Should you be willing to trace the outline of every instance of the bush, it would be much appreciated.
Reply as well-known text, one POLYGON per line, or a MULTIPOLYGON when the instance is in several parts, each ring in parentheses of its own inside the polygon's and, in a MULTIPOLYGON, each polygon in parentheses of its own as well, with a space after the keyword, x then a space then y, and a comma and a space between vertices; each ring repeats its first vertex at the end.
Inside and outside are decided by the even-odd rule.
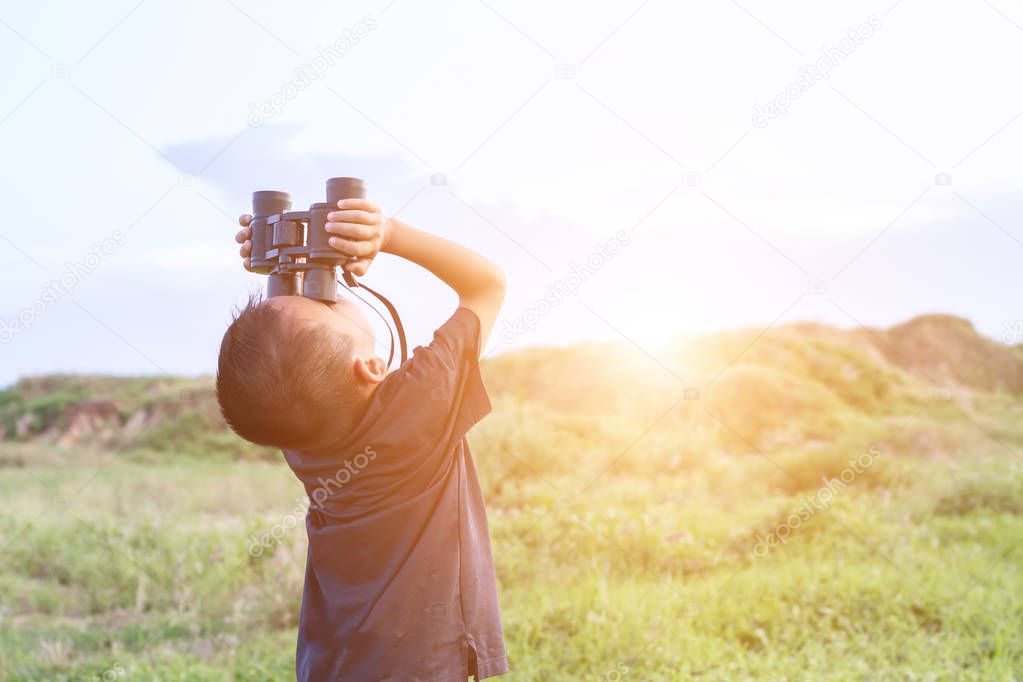
POLYGON ((740 364, 726 371, 706 392, 706 403, 709 409, 722 423, 722 442, 734 442, 735 436, 758 448, 770 448, 780 443, 822 439, 832 440, 845 431, 853 415, 837 396, 826 387, 812 380, 769 367, 740 364))
POLYGON ((955 482, 951 490, 939 498, 934 505, 935 514, 947 516, 962 516, 977 512, 986 512, 1007 513, 1017 515, 1023 514, 1023 477, 1017 467, 1008 469, 972 474, 955 482))

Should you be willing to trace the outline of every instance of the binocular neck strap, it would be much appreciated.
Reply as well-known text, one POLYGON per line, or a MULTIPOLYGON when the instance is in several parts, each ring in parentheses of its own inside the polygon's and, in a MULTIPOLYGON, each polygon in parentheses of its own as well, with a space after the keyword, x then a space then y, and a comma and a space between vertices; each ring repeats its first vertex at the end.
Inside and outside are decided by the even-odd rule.
MULTIPOLYGON (((400 346, 401 362, 399 366, 404 364, 407 359, 407 341, 402 323, 396 307, 384 296, 375 290, 356 281, 350 272, 343 271, 344 282, 350 290, 357 288, 362 288, 378 299, 385 307, 393 319, 400 346)), ((387 326, 390 337, 390 351, 387 365, 389 369, 393 361, 395 348, 394 339, 394 333, 388 323, 387 326)), ((353 295, 368 303, 352 290, 353 295)), ((376 311, 379 316, 383 319, 383 315, 376 311)))

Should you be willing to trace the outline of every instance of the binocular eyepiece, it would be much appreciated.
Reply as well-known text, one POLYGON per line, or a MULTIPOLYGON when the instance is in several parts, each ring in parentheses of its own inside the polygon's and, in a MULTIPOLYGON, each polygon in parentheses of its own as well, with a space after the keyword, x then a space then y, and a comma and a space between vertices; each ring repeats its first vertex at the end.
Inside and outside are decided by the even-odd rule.
POLYGON ((250 266, 252 271, 268 275, 267 296, 300 295, 327 302, 335 302, 337 294, 337 267, 349 259, 328 244, 330 234, 324 231, 328 213, 336 209, 339 200, 365 197, 365 188, 362 179, 349 177, 336 177, 326 180, 326 202, 313 203, 307 211, 291 211, 292 203, 291 196, 287 192, 270 190, 253 192, 252 205, 250 266))

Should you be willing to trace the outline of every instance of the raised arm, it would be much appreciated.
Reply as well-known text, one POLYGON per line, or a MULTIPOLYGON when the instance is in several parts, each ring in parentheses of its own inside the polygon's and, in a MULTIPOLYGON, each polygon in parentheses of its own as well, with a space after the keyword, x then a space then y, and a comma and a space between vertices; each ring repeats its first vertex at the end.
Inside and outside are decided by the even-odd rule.
POLYGON ((339 210, 328 214, 327 231, 339 236, 331 238, 330 243, 336 250, 358 259, 344 266, 356 275, 362 275, 378 250, 401 257, 425 268, 450 286, 459 296, 460 304, 476 313, 481 323, 481 349, 486 345, 505 295, 506 284, 504 274, 496 264, 472 250, 455 242, 417 229, 395 218, 383 222, 376 205, 363 198, 339 201, 339 210))
POLYGON ((506 285, 504 274, 496 264, 474 251, 458 243, 417 229, 397 219, 391 219, 387 224, 382 251, 396 255, 424 267, 454 289, 460 300, 460 305, 470 309, 477 315, 481 323, 482 347, 487 342, 505 295, 506 285))

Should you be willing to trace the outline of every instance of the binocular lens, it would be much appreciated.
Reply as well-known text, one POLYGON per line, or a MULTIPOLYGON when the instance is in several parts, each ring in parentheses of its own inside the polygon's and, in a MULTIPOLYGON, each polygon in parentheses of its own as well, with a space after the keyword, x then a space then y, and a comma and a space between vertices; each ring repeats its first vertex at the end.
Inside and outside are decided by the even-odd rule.
POLYGON ((337 202, 343 199, 358 198, 365 198, 365 189, 363 181, 357 178, 343 177, 337 177, 326 180, 326 202, 313 204, 310 208, 310 216, 308 234, 309 260, 315 262, 334 264, 341 264, 347 259, 329 245, 330 234, 325 231, 325 225, 328 213, 337 209, 337 202))
POLYGON ((326 180, 326 202, 312 204, 307 215, 293 214, 289 220, 282 220, 267 226, 267 217, 290 212, 292 205, 290 194, 280 191, 255 191, 252 197, 252 246, 250 262, 253 271, 270 275, 267 287, 267 296, 300 295, 323 301, 336 301, 337 278, 336 267, 348 259, 329 245, 330 235, 326 231, 327 214, 336 209, 339 200, 365 197, 365 185, 360 178, 337 177, 326 180), (274 256, 267 258, 267 252, 272 252, 274 256), (288 250, 287 254, 273 249, 288 250), (303 224, 307 221, 308 227, 303 230, 303 224))
POLYGON ((326 192, 327 202, 336 208, 339 200, 354 198, 365 198, 365 187, 363 182, 360 178, 346 177, 329 178, 326 182, 326 192))
POLYGON ((266 259, 266 251, 274 247, 273 226, 266 225, 266 217, 285 212, 291 209, 292 203, 290 194, 280 191, 255 191, 252 197, 252 213, 253 217, 250 223, 252 245, 250 259, 250 267, 256 272, 267 274, 276 263, 275 259, 266 259))
POLYGON ((270 190, 254 191, 252 197, 253 216, 260 216, 264 217, 275 214, 285 212, 291 209, 292 201, 290 196, 287 192, 270 190))

